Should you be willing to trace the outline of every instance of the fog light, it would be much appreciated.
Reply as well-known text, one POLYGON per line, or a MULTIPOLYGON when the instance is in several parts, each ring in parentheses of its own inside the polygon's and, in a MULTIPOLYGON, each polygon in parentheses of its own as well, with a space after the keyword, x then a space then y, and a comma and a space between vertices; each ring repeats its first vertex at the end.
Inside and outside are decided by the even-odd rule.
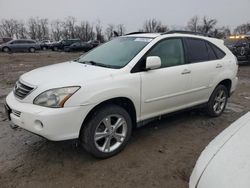
POLYGON ((35 120, 34 124, 35 122, 35 126, 34 126, 36 130, 41 131, 43 128, 43 123, 39 120, 35 120))

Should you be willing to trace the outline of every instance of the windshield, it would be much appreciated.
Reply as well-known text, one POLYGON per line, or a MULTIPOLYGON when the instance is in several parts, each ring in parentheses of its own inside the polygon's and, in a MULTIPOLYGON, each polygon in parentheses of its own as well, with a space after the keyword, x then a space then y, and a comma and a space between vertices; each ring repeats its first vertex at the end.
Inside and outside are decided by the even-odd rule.
POLYGON ((83 63, 93 62, 91 64, 104 66, 112 68, 119 68, 123 67, 129 63, 148 43, 152 40, 152 38, 132 37, 121 37, 111 40, 111 41, 104 44, 83 56, 81 56, 78 60, 78 62, 83 63))

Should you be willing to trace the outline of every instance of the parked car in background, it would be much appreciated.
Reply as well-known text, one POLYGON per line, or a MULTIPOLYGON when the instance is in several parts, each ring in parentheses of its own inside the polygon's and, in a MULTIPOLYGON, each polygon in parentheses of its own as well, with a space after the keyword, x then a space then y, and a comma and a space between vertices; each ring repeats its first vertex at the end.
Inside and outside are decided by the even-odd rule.
POLYGON ((56 42, 54 42, 49 45, 49 48, 53 51, 63 50, 63 51, 68 49, 68 47, 74 43, 78 42, 82 42, 81 41, 80 39, 66 39, 56 42))
POLYGON ((50 48, 50 45, 54 42, 51 40, 44 40, 40 42, 40 46, 42 50, 46 50, 50 48))
POLYGON ((246 35, 231 36, 226 39, 225 40, 224 42, 227 47, 231 50, 236 57, 237 57, 238 61, 243 63, 245 62, 249 62, 250 64, 250 34, 246 34, 246 35))
POLYGON ((189 188, 249 188, 250 186, 250 145, 250 112, 249 112, 243 116, 227 128, 214 139, 210 143, 201 154, 197 162, 190 178, 189 188))
POLYGON ((0 47, 0 51, 5 52, 29 52, 33 53, 37 50, 40 50, 40 44, 33 40, 25 39, 19 39, 15 40, 12 40, 6 43, 1 45, 0 47))
POLYGON ((93 48, 94 48, 100 45, 100 41, 96 40, 92 40, 87 42, 93 46, 93 48))
POLYGON ((0 38, 0 45, 8 42, 14 39, 10 38, 11 37, 3 37, 5 38, 0 38))
POLYGON ((86 42, 77 42, 75 43, 71 44, 73 45, 67 46, 65 47, 64 50, 65 51, 69 52, 78 51, 88 52, 90 50, 94 48, 95 47, 91 44, 86 42))
POLYGON ((130 138, 132 130, 142 121, 169 113, 199 105, 206 108, 208 115, 215 117, 222 115, 228 99, 235 90, 238 79, 237 74, 238 67, 236 58, 227 47, 225 47, 222 40, 201 36, 187 32, 173 31, 161 34, 152 33, 130 34, 116 38, 94 49, 88 53, 73 61, 52 65, 34 70, 21 76, 14 89, 6 98, 6 109, 7 115, 14 124, 29 131, 55 141, 79 138, 83 147, 95 157, 104 158, 111 157, 124 149, 130 138))

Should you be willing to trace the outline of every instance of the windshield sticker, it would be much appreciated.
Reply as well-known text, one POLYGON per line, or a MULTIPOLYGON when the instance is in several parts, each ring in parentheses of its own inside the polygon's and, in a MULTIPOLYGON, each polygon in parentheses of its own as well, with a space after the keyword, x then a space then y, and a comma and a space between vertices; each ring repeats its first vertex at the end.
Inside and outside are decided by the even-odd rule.
POLYGON ((137 38, 133 41, 144 42, 149 42, 153 40, 150 38, 137 38))

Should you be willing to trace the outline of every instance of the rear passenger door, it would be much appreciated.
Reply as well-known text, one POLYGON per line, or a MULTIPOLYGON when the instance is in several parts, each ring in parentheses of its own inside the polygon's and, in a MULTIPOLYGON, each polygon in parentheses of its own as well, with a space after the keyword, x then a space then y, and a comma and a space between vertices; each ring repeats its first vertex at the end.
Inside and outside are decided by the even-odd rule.
POLYGON ((214 81, 218 75, 224 68, 223 61, 219 60, 225 56, 220 51, 216 53, 216 50, 220 50, 209 42, 201 39, 195 38, 185 38, 185 47, 186 51, 187 59, 191 73, 191 79, 189 96, 190 102, 190 106, 202 103, 207 101, 211 93, 211 90, 214 84, 214 81))

